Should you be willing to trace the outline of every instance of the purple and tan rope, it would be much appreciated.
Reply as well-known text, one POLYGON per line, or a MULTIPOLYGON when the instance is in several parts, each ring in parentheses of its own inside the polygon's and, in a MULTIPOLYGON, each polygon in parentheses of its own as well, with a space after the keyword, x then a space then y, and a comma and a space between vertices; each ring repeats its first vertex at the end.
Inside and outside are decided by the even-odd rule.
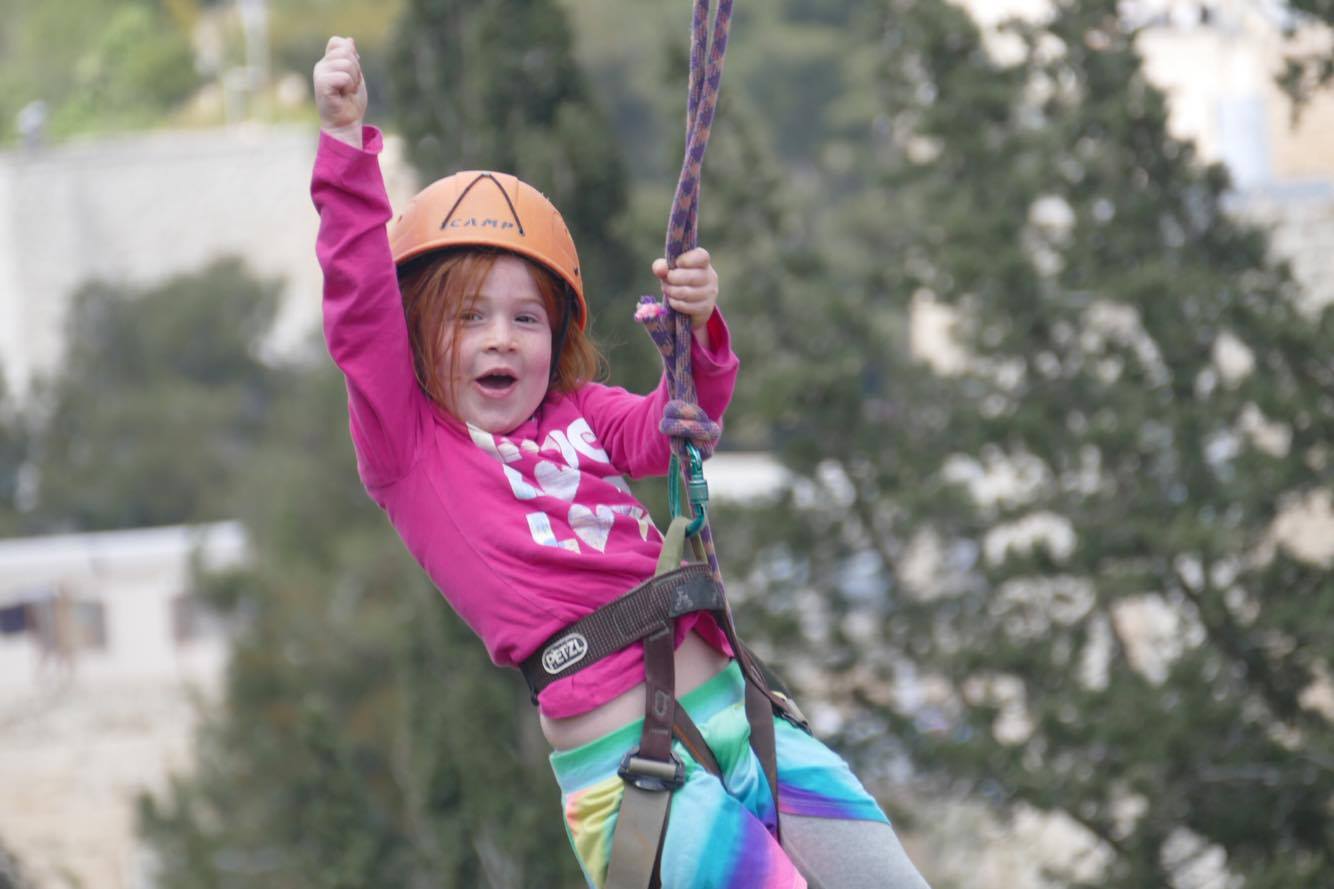
MULTIPOLYGON (((668 267, 674 267, 679 256, 698 245, 698 214, 701 173, 721 85, 733 0, 720 0, 709 37, 710 0, 694 0, 687 108, 685 155, 668 221, 665 250, 668 267)), ((671 437, 671 448, 683 470, 688 467, 687 442, 695 443, 704 457, 711 453, 720 433, 718 427, 699 407, 691 366, 691 320, 652 296, 642 297, 635 317, 644 325, 663 356, 671 401, 666 408, 661 430, 671 437)), ((721 588, 722 577, 710 528, 706 521, 698 533, 713 576, 721 588)))

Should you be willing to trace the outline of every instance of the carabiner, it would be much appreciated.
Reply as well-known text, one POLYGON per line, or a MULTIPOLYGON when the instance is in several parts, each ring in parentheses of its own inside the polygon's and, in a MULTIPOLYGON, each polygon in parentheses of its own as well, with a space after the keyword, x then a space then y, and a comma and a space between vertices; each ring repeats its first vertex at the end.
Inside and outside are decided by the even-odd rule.
POLYGON ((698 449, 693 443, 687 443, 686 448, 689 460, 689 467, 687 483, 687 495, 695 514, 686 531, 686 537, 697 535, 707 518, 707 506, 709 499, 708 484, 703 474, 702 458, 698 449))

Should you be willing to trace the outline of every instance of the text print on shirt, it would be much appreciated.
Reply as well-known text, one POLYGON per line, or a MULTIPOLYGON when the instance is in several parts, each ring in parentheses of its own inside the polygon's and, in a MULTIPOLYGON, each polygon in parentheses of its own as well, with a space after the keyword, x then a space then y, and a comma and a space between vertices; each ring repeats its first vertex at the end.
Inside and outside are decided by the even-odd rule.
MULTIPOLYGON (((541 445, 531 439, 520 439, 517 443, 506 436, 496 436, 469 423, 468 430, 473 443, 498 461, 514 497, 520 501, 533 501, 544 495, 554 499, 524 516, 532 539, 537 545, 557 547, 576 553, 583 552, 580 542, 598 552, 604 552, 618 514, 635 521, 641 540, 647 540, 653 525, 646 510, 637 504, 587 505, 575 501, 582 477, 580 458, 610 467, 610 461, 584 418, 577 418, 564 430, 551 431, 541 445), (539 458, 532 468, 532 478, 526 477, 520 469, 526 455, 539 458), (561 526, 567 527, 573 536, 559 536, 561 526), (548 453, 560 461, 541 458, 548 453)), ((609 474, 600 480, 629 495, 628 485, 620 475, 609 474)))

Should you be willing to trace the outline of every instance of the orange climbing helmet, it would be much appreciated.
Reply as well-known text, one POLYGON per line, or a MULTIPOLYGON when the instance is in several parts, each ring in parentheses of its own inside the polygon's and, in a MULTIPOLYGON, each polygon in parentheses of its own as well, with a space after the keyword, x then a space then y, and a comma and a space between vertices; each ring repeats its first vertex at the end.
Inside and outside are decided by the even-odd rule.
POLYGON ((510 174, 487 171, 465 171, 441 178, 417 194, 389 229, 390 244, 394 262, 399 265, 431 251, 464 246, 482 246, 499 248, 517 253, 541 264, 567 283, 576 297, 578 328, 586 328, 587 314, 582 277, 574 241, 559 211, 541 192, 510 174))

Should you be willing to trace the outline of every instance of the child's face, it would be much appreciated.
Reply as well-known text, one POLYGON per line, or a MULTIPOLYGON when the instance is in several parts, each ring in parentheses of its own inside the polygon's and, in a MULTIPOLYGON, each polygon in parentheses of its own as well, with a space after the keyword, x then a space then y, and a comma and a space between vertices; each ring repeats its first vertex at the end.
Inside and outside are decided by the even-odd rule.
POLYGON ((447 325, 444 334, 446 341, 439 372, 451 376, 446 405, 456 417, 494 434, 508 434, 532 416, 545 396, 550 382, 552 327, 540 292, 524 262, 511 254, 498 256, 473 305, 461 311, 457 319, 457 333, 447 325))

